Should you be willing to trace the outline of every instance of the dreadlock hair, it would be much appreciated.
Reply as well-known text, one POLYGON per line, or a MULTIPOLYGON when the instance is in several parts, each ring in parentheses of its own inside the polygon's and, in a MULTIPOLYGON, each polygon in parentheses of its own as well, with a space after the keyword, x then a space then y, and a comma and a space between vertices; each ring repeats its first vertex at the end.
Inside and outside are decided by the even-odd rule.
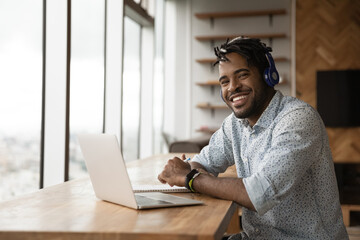
POLYGON ((271 52, 272 48, 261 42, 260 39, 242 37, 238 37, 229 41, 229 39, 223 44, 219 47, 214 47, 215 55, 217 56, 217 60, 213 65, 215 66, 222 61, 226 62, 230 60, 225 55, 234 52, 239 54, 247 60, 248 66, 252 66, 256 67, 259 71, 262 77, 264 78, 264 72, 267 67, 269 67, 269 63, 265 55, 267 53, 271 52))

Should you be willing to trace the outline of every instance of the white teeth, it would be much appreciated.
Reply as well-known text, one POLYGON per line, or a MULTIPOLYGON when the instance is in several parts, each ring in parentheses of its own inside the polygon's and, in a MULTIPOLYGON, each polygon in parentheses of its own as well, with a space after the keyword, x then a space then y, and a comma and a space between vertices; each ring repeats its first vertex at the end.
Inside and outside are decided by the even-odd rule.
POLYGON ((232 99, 233 102, 236 101, 246 98, 246 96, 238 96, 240 97, 236 97, 232 99))

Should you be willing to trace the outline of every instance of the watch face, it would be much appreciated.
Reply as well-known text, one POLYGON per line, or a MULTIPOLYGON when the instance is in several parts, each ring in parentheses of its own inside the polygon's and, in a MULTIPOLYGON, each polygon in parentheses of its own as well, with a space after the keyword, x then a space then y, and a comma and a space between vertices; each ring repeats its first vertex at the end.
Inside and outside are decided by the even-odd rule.
POLYGON ((206 174, 211 176, 215 176, 213 174, 208 172, 205 170, 201 168, 200 168, 196 170, 198 171, 198 172, 202 174, 206 174))
POLYGON ((190 179, 193 178, 194 175, 198 173, 198 170, 196 169, 192 169, 188 175, 186 176, 190 179))
POLYGON ((196 170, 200 173, 208 174, 209 173, 205 170, 201 168, 197 169, 196 170))

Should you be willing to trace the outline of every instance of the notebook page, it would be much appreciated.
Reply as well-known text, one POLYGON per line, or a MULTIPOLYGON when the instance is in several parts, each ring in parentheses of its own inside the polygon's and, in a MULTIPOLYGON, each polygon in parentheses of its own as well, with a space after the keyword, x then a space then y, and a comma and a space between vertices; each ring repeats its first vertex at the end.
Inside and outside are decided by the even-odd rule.
POLYGON ((174 186, 172 187, 167 184, 163 184, 165 185, 133 185, 133 190, 135 193, 144 192, 190 192, 187 188, 183 187, 174 186))

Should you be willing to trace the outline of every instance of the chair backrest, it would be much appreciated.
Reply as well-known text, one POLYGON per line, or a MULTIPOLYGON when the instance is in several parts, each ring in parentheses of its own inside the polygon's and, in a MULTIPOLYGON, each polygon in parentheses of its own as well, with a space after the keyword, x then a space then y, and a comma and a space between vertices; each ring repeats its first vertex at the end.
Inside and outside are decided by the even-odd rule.
POLYGON ((205 136, 200 137, 189 139, 190 140, 176 141, 171 143, 169 147, 169 152, 174 153, 199 153, 204 146, 208 145, 211 135, 207 135, 205 136))
POLYGON ((169 148, 169 152, 172 153, 198 153, 201 151, 201 147, 197 144, 192 142, 184 141, 177 141, 179 142, 174 142, 170 144, 169 148))

